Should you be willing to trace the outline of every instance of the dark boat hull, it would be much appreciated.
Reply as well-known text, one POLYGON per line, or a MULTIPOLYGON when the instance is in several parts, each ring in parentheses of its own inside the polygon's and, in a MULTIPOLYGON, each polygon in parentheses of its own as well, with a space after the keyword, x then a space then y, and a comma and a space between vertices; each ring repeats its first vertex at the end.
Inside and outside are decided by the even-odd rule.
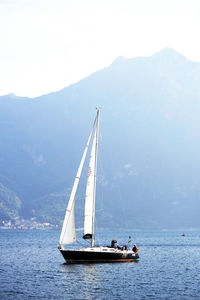
POLYGON ((133 251, 112 251, 106 250, 100 251, 93 248, 93 250, 92 251, 82 250, 64 250, 60 249, 60 251, 67 263, 98 263, 117 262, 129 262, 136 261, 140 258, 139 257, 138 253, 134 253, 133 251))

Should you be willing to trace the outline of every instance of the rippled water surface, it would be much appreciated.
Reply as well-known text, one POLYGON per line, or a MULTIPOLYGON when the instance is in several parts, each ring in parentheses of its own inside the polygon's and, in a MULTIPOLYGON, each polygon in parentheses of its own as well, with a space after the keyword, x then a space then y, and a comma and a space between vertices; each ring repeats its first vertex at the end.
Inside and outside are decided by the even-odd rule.
POLYGON ((200 299, 200 232, 187 232, 185 237, 182 237, 180 232, 102 232, 98 235, 97 242, 104 240, 105 244, 109 244, 112 238, 117 238, 119 242, 126 244, 129 234, 133 234, 134 240, 139 247, 140 257, 139 262, 126 263, 122 263, 74 265, 66 265, 57 248, 60 231, 22 231, 0 230, 0 299, 119 299, 200 299))

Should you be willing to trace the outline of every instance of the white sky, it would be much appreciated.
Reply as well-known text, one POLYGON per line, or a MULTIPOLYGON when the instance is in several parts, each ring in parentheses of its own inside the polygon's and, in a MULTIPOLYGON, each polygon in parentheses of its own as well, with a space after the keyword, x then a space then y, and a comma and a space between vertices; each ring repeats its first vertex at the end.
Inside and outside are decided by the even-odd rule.
POLYGON ((14 93, 19 96, 28 96, 33 97, 63 88, 85 77, 94 72, 111 64, 113 60, 119 56, 132 57, 151 55, 165 47, 170 47, 183 54, 191 60, 200 61, 200 0, 0 0, 0 95, 14 93))

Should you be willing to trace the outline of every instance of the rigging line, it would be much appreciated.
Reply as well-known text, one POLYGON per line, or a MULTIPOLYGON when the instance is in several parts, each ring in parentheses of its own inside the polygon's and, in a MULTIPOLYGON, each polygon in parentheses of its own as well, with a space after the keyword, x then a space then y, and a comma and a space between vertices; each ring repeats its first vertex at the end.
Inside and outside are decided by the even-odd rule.
MULTIPOLYGON (((134 244, 136 239, 136 235, 134 229, 133 230, 131 225, 130 227, 130 224, 127 219, 127 208, 126 204, 125 206, 121 206, 120 212, 121 210, 121 217, 123 220, 125 227, 125 231, 123 231, 127 233, 127 239, 128 241, 128 235, 131 236, 132 244, 134 244)), ((119 193, 119 197, 120 203, 123 203, 123 199, 126 199, 126 190, 124 186, 122 185, 120 185, 120 187, 118 191, 119 193)), ((124 241, 123 243, 127 244, 127 241, 124 241)))

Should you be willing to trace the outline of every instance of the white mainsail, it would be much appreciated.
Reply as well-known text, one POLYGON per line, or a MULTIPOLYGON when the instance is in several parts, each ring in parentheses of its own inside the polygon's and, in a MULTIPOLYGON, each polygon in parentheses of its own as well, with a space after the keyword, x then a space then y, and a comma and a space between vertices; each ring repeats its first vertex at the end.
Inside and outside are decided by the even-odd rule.
POLYGON ((76 176, 73 187, 71 193, 66 212, 60 237, 60 241, 59 242, 60 246, 72 243, 76 241, 75 219, 75 201, 76 193, 78 186, 80 178, 84 164, 87 154, 91 139, 97 118, 96 117, 89 137, 89 138, 82 157, 76 176))
POLYGON ((85 198, 85 204, 84 225, 84 234, 83 238, 89 238, 93 239, 91 244, 93 248, 94 246, 94 228, 95 208, 96 184, 96 179, 97 159, 98 138, 99 118, 99 109, 97 112, 97 119, 95 132, 93 140, 92 148, 90 158, 88 173, 88 177, 87 182, 85 198))

